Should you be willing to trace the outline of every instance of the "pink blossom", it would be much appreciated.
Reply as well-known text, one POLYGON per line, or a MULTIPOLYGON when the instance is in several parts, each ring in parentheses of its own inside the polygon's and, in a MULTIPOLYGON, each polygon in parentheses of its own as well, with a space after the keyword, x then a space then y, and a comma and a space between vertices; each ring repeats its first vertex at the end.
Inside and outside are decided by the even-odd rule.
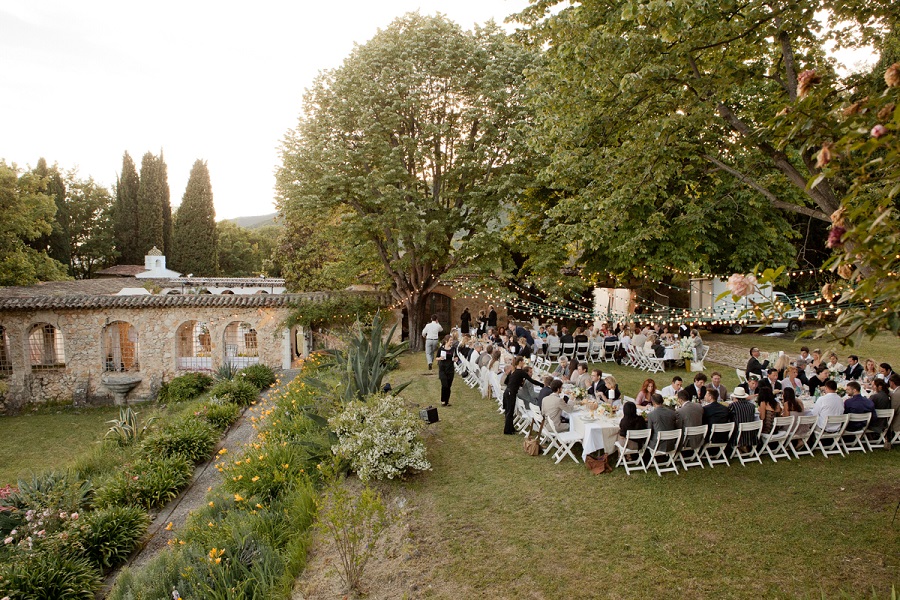
POLYGON ((887 129, 881 124, 876 124, 871 130, 870 135, 875 138, 879 138, 883 136, 887 133, 887 129))
POLYGON ((14 538, 12 537, 8 537, 4 539, 4 544, 7 545, 11 544, 14 540, 14 538))
POLYGON ((42 529, 43 530, 38 531, 36 535, 39 537, 43 537, 45 535, 46 531, 42 529))
POLYGON ((77 520, 79 518, 79 514, 77 512, 73 512, 71 515, 71 519, 73 520, 77 520))
POLYGON ((745 275, 736 273, 730 276, 726 285, 727 289, 731 291, 734 296, 745 297, 749 295, 755 291, 757 284, 757 280, 755 276, 751 275, 745 275))
POLYGON ((843 227, 835 225, 831 229, 826 245, 829 248, 838 248, 842 246, 842 236, 846 233, 846 229, 843 227))
POLYGON ((67 514, 67 513, 63 511, 64 512, 60 512, 59 517, 62 519, 66 519, 68 515, 67 514))

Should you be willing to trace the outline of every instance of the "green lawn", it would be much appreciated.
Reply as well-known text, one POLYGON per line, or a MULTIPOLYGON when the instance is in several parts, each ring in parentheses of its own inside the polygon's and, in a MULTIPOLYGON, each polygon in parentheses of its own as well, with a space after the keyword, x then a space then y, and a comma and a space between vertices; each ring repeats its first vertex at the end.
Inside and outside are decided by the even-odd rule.
POLYGON ((55 468, 63 468, 102 437, 110 426, 105 422, 118 416, 119 409, 114 407, 88 408, 75 409, 65 408, 43 410, 35 414, 26 413, 18 416, 0 416, 0 487, 8 483, 14 484, 19 477, 27 477, 32 473, 55 468))
MULTIPOLYGON (((844 458, 812 458, 759 465, 707 468, 659 477, 654 473, 628 476, 621 470, 597 477, 569 459, 556 466, 549 457, 528 457, 522 450, 522 436, 502 436, 502 419, 493 400, 484 400, 457 377, 449 408, 440 408, 440 423, 433 425, 428 441, 433 470, 402 486, 413 498, 416 520, 411 526, 418 540, 425 598, 792 598, 889 597, 891 585, 900 586, 900 523, 890 524, 900 496, 900 449, 844 458)), ((403 356, 402 371, 392 374, 391 381, 413 380, 402 395, 423 405, 440 403, 438 377, 424 375, 422 354, 403 356)), ((629 396, 646 374, 628 368, 604 366, 620 379, 629 396)))

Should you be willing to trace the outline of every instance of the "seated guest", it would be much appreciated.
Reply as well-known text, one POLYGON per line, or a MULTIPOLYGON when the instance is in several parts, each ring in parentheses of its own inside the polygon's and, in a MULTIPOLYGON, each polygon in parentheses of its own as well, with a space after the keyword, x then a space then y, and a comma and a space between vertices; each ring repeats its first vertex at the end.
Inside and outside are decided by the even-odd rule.
POLYGON ((690 332, 691 347, 694 352, 694 360, 699 360, 702 353, 702 348, 703 342, 700 336, 699 330, 693 328, 690 332))
POLYGON ((545 352, 547 353, 554 352, 558 352, 560 348, 561 343, 559 338, 556 333, 556 329, 551 327, 548 331, 548 334, 546 339, 545 352))
MULTIPOLYGON (((687 390, 682 390, 676 395, 676 400, 678 407, 676 410, 681 422, 682 428, 698 426, 702 425, 703 419, 703 409, 700 403, 691 401, 687 390)), ((693 435, 685 439, 685 444, 695 451, 702 445, 704 439, 704 435, 693 435)), ((704 393, 701 398, 706 396, 704 385, 704 393)))
POLYGON ((657 392, 656 387, 655 380, 651 378, 647 378, 643 383, 635 401, 638 406, 647 406, 651 405, 651 396, 657 392))
POLYGON ((878 374, 878 369, 877 364, 874 359, 869 358, 865 362, 864 369, 863 380, 870 383, 876 379, 878 374))
POLYGON ((700 372, 695 375, 694 380, 692 385, 683 390, 687 395, 689 401, 695 401, 699 402, 706 396, 706 384, 707 378, 705 374, 700 372))
MULTIPOLYGON (((522 384, 516 397, 524 400, 526 408, 530 404, 537 404, 537 398, 539 390, 535 389, 535 385, 529 383, 527 379, 522 384)), ((533 375, 533 369, 531 366, 527 366, 523 368, 527 375, 529 380, 533 375)))
POLYGON ((671 385, 665 387, 660 392, 663 397, 673 397, 677 396, 677 393, 682 389, 683 381, 681 377, 677 375, 673 377, 671 385))
POLYGON ((551 393, 552 393, 552 389, 551 385, 554 379, 551 375, 546 375, 543 379, 543 384, 544 384, 533 403, 541 409, 543 400, 551 393))
POLYGON ((558 431, 568 431, 570 424, 562 422, 562 413, 572 410, 560 394, 562 387, 562 381, 555 379, 550 383, 551 393, 543 399, 541 407, 541 414, 546 418, 551 420, 558 431))
POLYGON ((599 399, 605 396, 606 390, 605 384, 602 379, 602 371, 599 369, 592 369, 590 377, 590 381, 586 389, 588 395, 599 399))
MULTIPOLYGON (((817 416, 817 426, 819 430, 826 428, 827 417, 832 416, 839 416, 844 414, 844 404, 840 397, 836 392, 837 388, 837 383, 829 378, 821 384, 824 394, 817 399, 811 411, 811 414, 817 416)), ((832 425, 827 428, 830 433, 839 430, 839 425, 832 425)))
MULTIPOLYGON (((888 391, 888 383, 880 379, 873 382, 873 391, 869 397, 873 404, 876 410, 883 410, 891 408, 891 400, 888 391)), ((877 419, 870 425, 869 429, 879 435, 888 425, 887 419, 877 419)))
POLYGON ((800 371, 805 370, 806 366, 811 363, 812 359, 809 352, 809 348, 806 346, 802 346, 800 350, 800 355, 796 358, 795 364, 800 371))
POLYGON ((574 337, 571 335, 566 327, 562 327, 561 332, 560 340, 561 344, 569 344, 574 343, 574 337))
POLYGON ((790 359, 788 355, 784 353, 781 353, 774 363, 771 368, 774 368, 778 374, 778 379, 779 381, 785 378, 787 370, 790 366, 790 359))
POLYGON ((746 378, 749 379, 753 374, 757 375, 760 380, 763 376, 763 371, 768 368, 769 363, 768 359, 762 362, 759 361, 760 351, 758 347, 752 347, 750 350, 750 358, 748 361, 745 371, 746 378))
POLYGON ((650 356, 655 356, 655 352, 654 347, 658 342, 658 337, 656 333, 649 333, 645 342, 644 341, 643 349, 644 353, 650 356))
POLYGON ((621 333, 620 342, 620 347, 625 350, 627 350, 631 347, 632 341, 631 332, 630 328, 626 327, 621 333))
POLYGON ((639 329, 635 329, 636 333, 632 336, 631 341, 631 346, 642 349, 647 340, 647 335, 643 331, 639 329))
POLYGON ((521 356, 525 358, 530 358, 532 354, 532 346, 528 344, 527 339, 521 336, 518 340, 518 350, 515 354, 518 356, 521 356))
POLYGON ((819 348, 813 349, 812 354, 811 361, 807 364, 813 367, 814 372, 820 366, 824 366, 822 355, 822 351, 819 348))
POLYGON ((585 334, 583 328, 579 327, 575 329, 575 334, 572 340, 577 344, 584 343, 588 343, 588 338, 585 334))
POLYGON ((588 387, 591 382, 591 376, 587 371, 587 367, 586 363, 579 363, 574 374, 571 376, 571 383, 578 387, 585 389, 588 387))
POLYGON ((863 378, 864 372, 863 366, 859 362, 858 355, 849 355, 848 360, 848 365, 844 372, 844 377, 849 380, 860 380, 863 378))
POLYGON ((788 376, 781 381, 781 389, 785 390, 790 387, 796 393, 794 394, 802 395, 802 390, 803 384, 798 375, 798 367, 794 366, 788 367, 788 376))
POLYGON ((840 373, 844 371, 846 367, 839 362, 838 357, 836 353, 831 352, 828 357, 827 366, 830 371, 840 373))
POLYGON ((764 386, 760 388, 757 400, 760 420, 763 422, 761 433, 771 433, 774 427, 774 419, 781 415, 781 408, 775 398, 772 388, 768 386, 764 386))
MULTIPOLYGON (((653 405, 653 410, 649 413, 647 418, 651 431, 651 436, 648 443, 650 448, 654 446, 659 433, 663 431, 669 431, 676 430, 681 428, 680 418, 674 410, 665 404, 662 396, 658 394, 654 394, 651 398, 653 405)), ((674 449, 674 440, 667 440, 660 445, 659 450, 664 451, 668 451, 674 449)))
POLYGON ((782 390, 782 386, 777 368, 772 367, 767 370, 766 377, 760 381, 760 387, 770 387, 774 393, 782 390))
POLYGON ((658 337, 653 336, 650 341, 651 345, 651 350, 647 353, 658 358, 664 358, 665 354, 665 347, 662 342, 658 337))
POLYGON ((567 357, 561 356, 559 360, 559 364, 553 373, 554 377, 558 378, 564 381, 568 381, 571 374, 570 367, 570 362, 567 357))
POLYGON ((614 404, 619 404, 621 401, 621 393, 615 377, 611 375, 609 375, 604 378, 605 393, 604 391, 605 401, 614 404), (612 392, 612 398, 610 398, 610 392, 612 392))
POLYGON ((488 345, 485 349, 485 351, 479 355, 476 361, 476 365, 480 367, 487 367, 491 360, 494 350, 492 345, 488 345))
MULTIPOLYGON (((718 401, 719 397, 717 390, 713 388, 709 388, 704 399, 702 423, 708 425, 711 431, 713 425, 718 424, 726 424, 730 422, 730 416, 728 408, 726 405, 718 401)), ((715 443, 720 443, 727 442, 728 438, 727 434, 719 433, 711 440, 715 443)), ((712 433, 708 431, 708 437, 712 433)))
POLYGON ((707 390, 714 389, 718 392, 717 399, 726 399, 729 397, 728 390, 721 382, 722 375, 718 372, 713 372, 710 377, 710 382, 707 386, 707 390))
MULTIPOLYGON (((844 414, 871 414, 870 422, 876 418, 874 402, 861 394, 861 388, 858 382, 854 381, 850 381, 846 383, 847 398, 844 402, 844 414)), ((863 423, 849 423, 845 431, 857 431, 863 428, 863 423)))
POLYGON ((806 412, 803 404, 798 401, 793 388, 789 387, 783 388, 782 401, 781 416, 801 416, 806 412))
POLYGON ((519 342, 519 339, 515 337, 510 337, 508 342, 506 346, 507 351, 514 356, 518 356, 521 351, 522 347, 519 342))
POLYGON ((759 392, 760 384, 760 380, 755 376, 750 376, 745 383, 739 385, 735 390, 740 389, 744 390, 746 393, 748 398, 755 397, 759 392))
POLYGON ((738 427, 740 423, 749 422, 754 421, 756 417, 754 405, 747 400, 749 396, 746 390, 742 387, 737 387, 732 394, 733 401, 729 407, 730 420, 736 424, 734 432, 731 441, 731 445, 741 447, 742 449, 747 448, 756 443, 756 436, 755 432, 749 432, 738 435, 738 427))
POLYGON ((818 388, 820 388, 829 377, 829 370, 823 365, 821 365, 815 369, 815 375, 809 378, 808 382, 809 394, 814 397, 818 388))
POLYGON ((891 377, 893 373, 891 365, 887 363, 881 363, 878 368, 878 378, 879 378, 885 381, 890 381, 891 377))
MULTIPOLYGON (((628 430, 638 430, 647 429, 648 426, 645 418, 637 414, 637 409, 634 403, 630 402, 625 402, 623 409, 623 416, 619 423, 618 439, 622 443, 624 443, 628 430)), ((627 448, 634 450, 640 449, 637 441, 629 441, 627 448)))

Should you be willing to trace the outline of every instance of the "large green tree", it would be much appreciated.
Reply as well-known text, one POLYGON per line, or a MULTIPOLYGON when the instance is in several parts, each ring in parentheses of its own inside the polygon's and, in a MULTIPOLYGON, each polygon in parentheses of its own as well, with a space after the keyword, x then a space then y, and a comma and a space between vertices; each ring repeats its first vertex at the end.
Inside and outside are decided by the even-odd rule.
POLYGON ((116 255, 114 226, 112 218, 113 199, 108 189, 99 185, 90 177, 85 180, 79 179, 73 171, 66 176, 67 195, 65 204, 68 217, 68 253, 70 257, 69 272, 77 278, 90 279, 97 270, 114 264, 116 255))
POLYGON ((503 207, 514 201, 524 184, 527 168, 522 131, 528 115, 523 100, 524 70, 534 62, 534 54, 512 41, 493 23, 469 33, 443 17, 406 14, 353 51, 340 68, 321 74, 307 93, 299 125, 287 135, 282 148, 283 164, 278 174, 279 207, 288 225, 300 221, 337 230, 345 238, 371 244, 391 285, 392 296, 407 309, 413 349, 421 348, 420 329, 424 325, 426 298, 447 272, 496 258, 497 238, 503 207))
POLYGON ((217 223, 217 249, 219 272, 223 277, 249 277, 263 275, 274 277, 282 276, 281 261, 276 252, 277 242, 281 226, 269 226, 250 229, 237 225, 229 220, 217 223))
POLYGON ((29 243, 43 236, 51 236, 56 210, 54 198, 45 193, 49 182, 32 171, 20 175, 15 165, 9 165, 0 158, 0 285, 29 285, 42 281, 66 279, 66 270, 64 265, 48 256, 45 251, 32 248, 29 243))
POLYGON ((172 245, 171 238, 171 230, 172 224, 169 188, 167 178, 167 169, 162 154, 156 156, 148 151, 142 158, 138 196, 138 225, 136 250, 141 262, 149 250, 155 246, 164 253, 168 254, 172 245))
POLYGON ((175 214, 173 244, 171 260, 174 269, 199 276, 214 276, 218 273, 217 258, 217 232, 211 183, 207 163, 198 159, 193 165, 182 201, 175 214))
POLYGON ((775 114, 803 94, 797 76, 806 69, 816 69, 818 76, 834 76, 835 68, 823 49, 831 38, 846 46, 858 46, 872 39, 892 4, 886 0, 838 2, 830 0, 716 2, 613 0, 594 0, 554 10, 562 2, 537 0, 519 18, 530 25, 530 40, 546 48, 544 66, 530 73, 536 127, 530 142, 547 161, 539 176, 546 191, 534 195, 521 221, 532 221, 529 231, 553 242, 554 248, 534 255, 541 267, 584 266, 588 272, 632 276, 647 269, 658 277, 669 267, 718 272, 747 269, 758 262, 794 264, 797 252, 791 242, 800 236, 794 231, 814 220, 820 233, 839 204, 839 180, 819 180, 809 187, 806 182, 818 172, 814 151, 799 143, 779 145, 779 138, 763 127, 775 114), (819 19, 831 14, 834 26, 826 31, 819 19))
POLYGON ((34 174, 44 182, 41 191, 51 196, 56 206, 56 213, 53 220, 51 233, 31 242, 30 245, 36 249, 46 251, 49 256, 63 264, 69 264, 71 259, 69 244, 69 217, 66 205, 66 189, 63 177, 56 164, 49 168, 46 161, 42 156, 34 169, 34 174))
POLYGON ((140 179, 134 162, 126 150, 123 157, 122 169, 116 183, 116 193, 114 211, 114 223, 116 246, 119 254, 118 259, 118 264, 143 264, 143 255, 138 247, 139 241, 139 210, 138 197, 140 185, 140 179))

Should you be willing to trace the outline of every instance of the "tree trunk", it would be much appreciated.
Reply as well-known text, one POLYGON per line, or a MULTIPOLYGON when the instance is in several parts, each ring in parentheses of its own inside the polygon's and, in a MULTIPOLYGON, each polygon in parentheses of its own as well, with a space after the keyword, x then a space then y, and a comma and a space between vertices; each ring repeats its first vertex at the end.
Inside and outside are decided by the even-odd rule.
POLYGON ((414 352, 424 351, 424 340, 422 336, 422 330, 427 323, 426 318, 426 303, 427 295, 423 295, 415 294, 405 301, 409 328, 409 349, 414 352))

